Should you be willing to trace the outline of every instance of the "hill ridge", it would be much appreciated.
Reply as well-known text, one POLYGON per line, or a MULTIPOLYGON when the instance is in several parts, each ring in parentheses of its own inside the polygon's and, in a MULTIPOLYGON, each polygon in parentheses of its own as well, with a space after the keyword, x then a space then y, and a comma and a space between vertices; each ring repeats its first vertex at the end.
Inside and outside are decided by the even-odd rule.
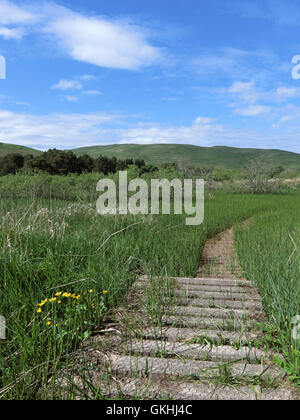
MULTIPOLYGON (((210 147, 206 147, 189 144, 174 144, 172 143, 143 145, 126 143, 128 144, 116 144, 100 146, 90 146, 71 149, 77 156, 87 154, 96 158, 99 154, 109 157, 116 157, 120 159, 132 158, 145 160, 147 163, 159 166, 167 162, 174 162, 188 166, 202 166, 211 167, 220 166, 229 169, 238 169, 246 165, 250 161, 254 159, 261 158, 264 162, 272 164, 272 166, 282 166, 286 169, 295 170, 300 170, 300 154, 288 151, 277 149, 244 148, 240 147, 222 146, 219 145, 210 147)), ((9 153, 19 153, 23 155, 31 154, 36 155, 42 154, 42 151, 24 146, 9 144, 0 142, 0 157, 9 153)))

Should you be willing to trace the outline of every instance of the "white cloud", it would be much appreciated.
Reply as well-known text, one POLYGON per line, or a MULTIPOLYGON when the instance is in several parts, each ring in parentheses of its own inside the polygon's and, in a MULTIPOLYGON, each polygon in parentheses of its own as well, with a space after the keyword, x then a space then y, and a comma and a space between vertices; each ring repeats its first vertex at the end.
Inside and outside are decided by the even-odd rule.
POLYGON ((254 81, 246 82, 238 82, 240 81, 236 82, 228 88, 227 92, 235 97, 235 99, 241 102, 250 103, 252 104, 256 102, 261 96, 261 94, 259 90, 255 85, 254 81))
POLYGON ((279 122, 282 123, 290 121, 294 119, 296 117, 292 115, 284 115, 284 116, 280 118, 279 122))
POLYGON ((26 8, 18 6, 11 2, 7 0, 0 0, 0 24, 8 25, 15 24, 19 24, 30 23, 37 19, 39 16, 34 13, 29 12, 26 8))
MULTIPOLYGON (((58 83, 52 86, 52 90, 53 89, 64 91, 75 90, 80 91, 77 93, 83 95, 92 97, 93 96, 99 96, 103 93, 96 89, 89 89, 83 90, 84 86, 83 84, 96 79, 96 77, 89 75, 83 75, 85 76, 80 76, 76 79, 70 80, 64 79, 60 79, 58 83)), ((61 98, 69 102, 79 102, 79 97, 74 95, 60 95, 61 98)))
MULTIPOLYGON (((32 3, 19 6, 7 0, 0 0, 0 25, 15 25, 11 28, 3 27, 0 36, 13 38, 22 37, 24 32, 21 26, 28 25, 28 29, 46 35, 47 39, 59 45, 63 51, 75 60, 102 67, 118 69, 137 70, 143 67, 161 64, 163 57, 162 50, 152 45, 148 39, 151 32, 126 20, 113 20, 108 17, 91 16, 73 12, 71 9, 61 6, 53 2, 32 3)), ((95 76, 85 75, 82 80, 91 80, 95 76)))
POLYGON ((270 114, 274 118, 282 118, 287 112, 286 105, 282 105, 286 102, 291 99, 300 97, 300 88, 296 87, 282 86, 269 90, 265 88, 257 86, 255 82, 252 80, 247 82, 236 81, 227 89, 220 89, 219 93, 223 95, 228 94, 232 100, 230 105, 234 110, 234 112, 242 116, 255 117, 270 114))
POLYGON ((25 145, 25 146, 43 148, 47 149, 53 147, 57 147, 62 149, 82 146, 90 142, 95 144, 102 141, 102 137, 105 133, 105 124, 115 121, 117 117, 113 115, 109 115, 101 112, 89 114, 67 114, 61 113, 46 115, 36 115, 28 113, 18 113, 5 110, 0 110, 0 142, 25 145))
POLYGON ((239 79, 243 81, 251 79, 263 79, 261 80, 271 79, 274 75, 275 71, 283 71, 278 62, 278 58, 271 52, 263 50, 250 51, 228 47, 220 49, 212 54, 209 52, 204 52, 189 62, 191 67, 202 79, 208 79, 213 76, 218 78, 219 80, 226 78, 233 80, 239 79))
POLYGON ((267 106, 258 105, 254 105, 252 106, 248 106, 250 107, 236 109, 235 112, 243 116, 255 117, 257 116, 264 115, 270 112, 271 110, 271 108, 267 106))
POLYGON ((249 82, 238 82, 240 81, 236 82, 228 89, 229 92, 234 93, 244 93, 245 91, 248 92, 248 91, 253 89, 254 85, 254 83, 253 81, 249 82))
POLYGON ((63 16, 54 18, 45 28, 45 32, 52 35, 56 38, 63 49, 74 59, 103 67, 120 69, 135 70, 147 65, 158 64, 161 59, 161 51, 153 46, 147 41, 142 29, 129 23, 94 17, 90 17, 67 11, 63 16))
POLYGON ((75 96, 67 95, 62 95, 61 98, 67 101, 72 103, 79 102, 79 97, 75 96))
MULTIPOLYGON (((201 117, 198 123, 194 121, 191 125, 181 126, 164 126, 157 124, 136 123, 133 127, 124 128, 125 120, 121 120, 119 115, 109 115, 101 112, 89 114, 63 114, 37 115, 26 113, 15 113, 5 110, 0 110, 0 142, 25 145, 38 148, 45 149, 56 147, 62 149, 116 143, 122 144, 127 143, 147 144, 168 143, 189 144, 205 146, 225 145, 235 147, 253 147, 285 149, 300 152, 300 139, 299 128, 290 129, 286 132, 264 130, 260 131, 247 129, 238 129, 211 122, 209 118, 201 117), (113 124, 115 128, 109 128, 108 124, 113 124)), ((300 116, 300 109, 296 110, 300 116)))
POLYGON ((97 77, 93 75, 91 75, 87 74, 89 75, 83 75, 79 77, 81 80, 86 81, 90 81, 97 80, 97 77))
MULTIPOLYGON (((96 89, 89 89, 83 90, 84 87, 82 82, 88 82, 97 79, 93 76, 86 75, 84 76, 80 76, 76 79, 72 80, 62 79, 56 84, 52 86, 52 90, 53 89, 64 91, 69 91, 69 90, 73 91, 77 90, 79 95, 80 94, 91 97, 102 95, 102 92, 96 89)), ((60 95, 60 98, 66 101, 71 102, 79 102, 79 97, 74 95, 60 95)))
POLYGON ((5 39, 20 39, 22 38, 24 34, 24 30, 21 28, 17 28, 13 29, 5 27, 0 27, 0 36, 1 36, 5 39))
POLYGON ((84 90, 86 91, 82 91, 82 93, 88 96, 96 96, 103 95, 101 94, 103 93, 98 90, 84 90))
POLYGON ((300 97, 300 88, 292 87, 279 87, 275 92, 275 96, 279 97, 278 98, 278 99, 283 100, 291 98, 300 97))
POLYGON ((124 128, 125 120, 116 115, 109 115, 101 112, 89 114, 62 114, 38 115, 27 113, 16 113, 5 110, 0 110, 0 142, 24 145, 44 149, 56 147, 62 149, 116 143, 122 144, 127 143, 148 144, 167 143, 192 144, 202 146, 226 145, 236 147, 256 147, 286 149, 300 152, 300 140, 299 129, 285 133, 252 130, 248 129, 240 130, 214 123, 208 118, 202 116, 196 125, 195 120, 191 125, 181 126, 168 126, 156 124, 137 123, 131 127, 124 128), (111 125, 113 122, 114 128, 110 128, 107 124, 111 125))
POLYGON ((200 117, 197 117, 195 121, 195 125, 204 124, 209 124, 213 122, 214 120, 211 118, 204 117, 198 116, 200 117))
POLYGON ((64 90, 62 91, 71 90, 81 90, 83 87, 81 83, 79 81, 75 80, 71 80, 61 79, 59 82, 52 87, 53 89, 64 90))

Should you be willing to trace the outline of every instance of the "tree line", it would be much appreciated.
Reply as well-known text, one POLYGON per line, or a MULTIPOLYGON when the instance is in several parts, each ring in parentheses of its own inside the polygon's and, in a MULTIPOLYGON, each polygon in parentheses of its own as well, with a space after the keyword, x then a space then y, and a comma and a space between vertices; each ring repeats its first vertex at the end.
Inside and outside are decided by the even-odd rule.
POLYGON ((131 165, 135 165, 139 168, 141 173, 149 172, 153 172, 158 169, 151 165, 146 165, 145 160, 135 159, 118 159, 115 157, 110 158, 105 156, 100 155, 94 158, 86 154, 78 157, 71 151, 63 151, 55 149, 51 149, 38 156, 31 155, 31 154, 24 156, 17 153, 8 154, 0 158, 0 176, 4 176, 10 174, 15 174, 23 169, 35 170, 42 171, 51 175, 59 175, 78 174, 94 172, 102 173, 106 175, 127 169, 131 165))

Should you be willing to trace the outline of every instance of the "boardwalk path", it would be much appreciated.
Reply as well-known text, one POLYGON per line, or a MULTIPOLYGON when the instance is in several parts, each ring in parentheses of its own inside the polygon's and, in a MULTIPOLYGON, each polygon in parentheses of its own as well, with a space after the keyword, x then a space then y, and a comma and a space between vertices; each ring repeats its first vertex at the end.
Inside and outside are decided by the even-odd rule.
MULTIPOLYGON (((254 342, 257 337, 256 326, 264 319, 259 296, 253 286, 247 281, 241 278, 241 272, 234 250, 232 229, 207 242, 199 271, 198 278, 183 278, 169 279, 141 277, 135 286, 128 302, 114 314, 102 335, 96 337, 85 346, 84 355, 88 365, 93 366, 90 380, 95 388, 110 397, 146 399, 174 399, 178 400, 209 399, 234 400, 239 399, 296 399, 299 395, 284 378, 284 373, 271 363, 272 354, 267 353, 254 342)), ((81 376, 71 378, 80 387, 84 386, 81 376)), ((89 388, 86 393, 93 397, 89 388)), ((67 383, 64 376, 63 383, 67 383)))

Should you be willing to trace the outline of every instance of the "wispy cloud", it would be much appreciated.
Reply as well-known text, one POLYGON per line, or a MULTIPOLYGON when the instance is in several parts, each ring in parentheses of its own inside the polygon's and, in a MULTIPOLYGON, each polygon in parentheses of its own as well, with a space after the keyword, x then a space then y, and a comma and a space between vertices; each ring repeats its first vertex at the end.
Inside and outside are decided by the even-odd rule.
POLYGON ((242 116, 255 117, 267 114, 271 111, 271 107, 260 105, 254 105, 247 107, 243 108, 239 108, 235 110, 236 113, 242 115, 242 116))
POLYGON ((228 89, 220 89, 220 94, 226 97, 226 93, 231 98, 231 102, 229 102, 229 106, 233 108, 235 114, 248 117, 259 117, 268 114, 275 119, 282 118, 286 112, 286 108, 289 100, 300 98, 300 88, 288 86, 280 86, 269 90, 261 86, 257 86, 254 80, 246 82, 236 81, 228 89))
POLYGON ((226 77, 233 79, 239 78, 244 80, 252 77, 257 72, 257 68, 260 67, 261 62, 269 59, 269 54, 255 51, 255 52, 232 48, 224 48, 213 54, 206 52, 191 60, 190 64, 197 73, 203 77, 208 78, 214 75, 219 75, 219 79, 226 77))
POLYGON ((60 96, 61 98, 62 99, 68 102, 74 103, 79 102, 79 98, 78 96, 66 95, 62 95, 60 96))
POLYGON ((64 91, 69 90, 80 90, 84 87, 83 86, 79 81, 75 80, 71 80, 61 79, 58 83, 52 86, 53 89, 62 90, 64 91))
POLYGON ((0 142, 25 145, 33 147, 42 148, 58 147, 63 149, 68 148, 77 147, 84 144, 101 142, 102 136, 106 131, 105 125, 116 121, 118 117, 100 112, 88 114, 71 114, 59 113, 44 115, 37 115, 29 113, 18 113, 2 109, 0 112, 0 142))
POLYGON ((40 16, 36 13, 30 12, 26 7, 17 5, 10 1, 6 0, 0 0, 0 24, 8 25, 23 24, 31 23, 37 20, 40 16))
POLYGON ((149 40, 149 31, 128 20, 114 20, 108 17, 82 14, 73 11, 69 8, 61 6, 53 2, 45 2, 41 4, 35 2, 25 5, 19 6, 8 0, 0 0, 0 24, 7 26, 0 28, 0 36, 7 38, 21 38, 24 34, 23 25, 32 24, 27 29, 46 35, 47 39, 59 46, 62 51, 75 60, 107 68, 131 70, 137 70, 145 66, 160 65, 163 60, 163 51, 159 48, 154 46, 149 40))
POLYGON ((21 28, 17 28, 13 29, 5 27, 0 27, 0 38, 1 36, 5 39, 20 39, 22 38, 24 34, 24 30, 21 28))
POLYGON ((62 100, 73 103, 78 102, 80 99, 78 95, 83 95, 89 97, 102 95, 102 92, 96 89, 84 89, 84 85, 89 82, 98 79, 92 75, 82 75, 84 76, 79 76, 75 79, 67 80, 69 79, 60 79, 59 82, 53 85, 52 89, 56 90, 65 91, 71 91, 72 93, 77 92, 76 95, 59 95, 62 100))
POLYGON ((294 25, 300 25, 300 12, 298 0, 291 0, 287 1, 277 0, 267 0, 263 1, 259 0, 245 0, 241 1, 231 0, 223 4, 226 11, 237 13, 246 18, 262 19, 272 21, 276 24, 285 26, 294 25))
POLYGON ((263 49, 251 50, 245 50, 229 47, 224 47, 213 53, 206 51, 190 60, 189 64, 191 69, 203 80, 211 80, 212 76, 218 84, 225 79, 233 81, 238 80, 246 82, 252 79, 257 81, 261 81, 268 84, 277 79, 278 76, 289 75, 292 67, 290 63, 283 62, 279 57, 270 50, 263 49))
POLYGON ((84 90, 86 91, 82 91, 82 94, 89 96, 96 96, 103 95, 101 94, 103 93, 98 90, 84 90))
POLYGON ((97 77, 93 75, 88 74, 84 75, 83 75, 78 78, 84 81, 92 81, 97 80, 97 77))
POLYGON ((286 150, 300 151, 300 139, 299 130, 290 130, 285 133, 272 130, 267 131, 249 130, 241 130, 220 124, 208 117, 198 117, 191 125, 179 126, 137 123, 130 127, 124 128, 124 124, 129 122, 125 120, 120 120, 120 116, 102 113, 82 114, 54 114, 39 116, 27 113, 15 113, 0 109, 0 141, 15 144, 20 144, 43 149, 54 147, 63 149, 114 143, 122 144, 126 143, 147 144, 169 143, 188 144, 203 146, 226 145, 236 147, 241 147, 241 139, 243 139, 242 147, 254 147, 258 145, 263 148, 282 148, 283 140, 286 150), (116 128, 110 128, 111 123, 116 128))

